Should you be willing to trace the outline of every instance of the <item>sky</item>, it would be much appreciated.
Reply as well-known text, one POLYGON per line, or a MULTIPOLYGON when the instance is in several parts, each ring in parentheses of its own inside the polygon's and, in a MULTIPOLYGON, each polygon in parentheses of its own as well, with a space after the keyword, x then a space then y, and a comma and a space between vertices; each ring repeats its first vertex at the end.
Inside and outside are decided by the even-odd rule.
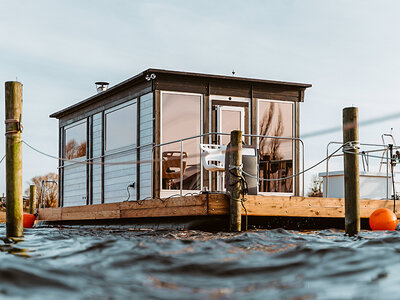
MULTIPOLYGON (((235 70, 235 76, 308 83, 314 86, 305 92, 305 102, 301 104, 301 133, 304 137, 307 168, 325 157, 327 142, 342 140, 341 125, 343 108, 351 106, 359 107, 360 129, 360 142, 365 143, 381 143, 381 134, 392 132, 400 142, 400 104, 398 90, 400 75, 400 20, 398 16, 400 2, 357 0, 348 1, 294 0, 268 1, 211 1, 163 0, 133 1, 125 0, 103 1, 54 0, 18 1, 0 0, 0 94, 4 102, 4 82, 17 80, 23 83, 23 140, 42 151, 57 156, 58 150, 58 120, 48 118, 50 114, 89 97, 96 93, 94 81, 107 81, 114 85, 148 68, 157 68, 224 75, 229 75, 235 70), (381 118, 381 122, 367 123, 374 118, 381 118), (331 128, 324 134, 315 134, 331 128)), ((31 177, 57 171, 57 161, 38 154, 23 146, 23 180, 25 189, 31 177)), ((0 165, 0 195, 5 191, 5 162, 0 165)), ((324 164, 306 174, 306 189, 310 186, 312 175, 325 170, 324 164)), ((331 161, 330 168, 338 170, 343 168, 340 158, 331 161)), ((0 141, 0 158, 4 155, 5 147, 3 137, 0 141)), ((0 107, 0 115, 4 117, 4 103, 0 107)), ((4 125, 1 125, 0 136, 4 136, 4 125)), ((370 165, 379 163, 375 159, 370 165)))

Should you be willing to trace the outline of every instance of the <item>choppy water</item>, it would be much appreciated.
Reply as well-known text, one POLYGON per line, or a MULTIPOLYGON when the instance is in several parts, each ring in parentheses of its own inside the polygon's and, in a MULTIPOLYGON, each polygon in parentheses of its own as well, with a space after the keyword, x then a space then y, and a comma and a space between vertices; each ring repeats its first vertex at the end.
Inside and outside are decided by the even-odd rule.
MULTIPOLYGON (((65 227, 61 228, 43 228, 26 230, 24 240, 15 244, 0 241, 0 298, 9 299, 206 299, 400 299, 400 232, 362 232, 358 238, 345 237, 342 231, 325 230, 308 232, 288 231, 282 229, 253 231, 239 234, 221 233, 208 233, 197 231, 177 231, 173 232, 135 231, 125 227, 65 227)), ((3 224, 0 228, 0 236, 5 236, 5 228, 3 224)))

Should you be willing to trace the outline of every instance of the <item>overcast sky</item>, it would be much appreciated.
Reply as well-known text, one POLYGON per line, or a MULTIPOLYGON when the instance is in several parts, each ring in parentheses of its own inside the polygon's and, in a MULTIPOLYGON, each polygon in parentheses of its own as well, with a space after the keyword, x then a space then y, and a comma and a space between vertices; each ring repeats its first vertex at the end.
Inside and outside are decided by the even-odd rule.
MULTIPOLYGON (((57 155, 58 121, 47 117, 52 113, 93 95, 95 91, 94 81, 108 81, 114 85, 150 67, 227 75, 235 68, 236 76, 309 83, 314 86, 305 93, 305 102, 301 106, 301 131, 306 137, 306 167, 324 158, 326 145, 330 141, 341 141, 342 137, 340 130, 312 137, 308 134, 327 128, 341 128, 342 108, 353 105, 359 107, 360 121, 365 121, 399 112, 399 117, 360 127, 360 142, 380 143, 380 135, 394 128, 395 137, 400 141, 400 100, 398 89, 400 74, 400 20, 398 16, 400 1, 308 1, 304 0, 292 1, 186 1, 130 1, 126 0, 102 1, 57 1, 53 0, 17 1, 0 0, 0 93, 4 102, 4 82, 17 80, 23 83, 23 140, 50 154, 57 155)), ((23 162, 25 188, 31 177, 57 171, 57 161, 39 155, 24 147, 23 162)), ((0 167, 0 193, 5 192, 5 171, 3 162, 0 167)), ((0 128, 0 156, 4 156, 4 124, 0 128)), ((307 176, 306 187, 310 184, 311 174, 325 170, 322 165, 307 176)), ((332 163, 334 169, 342 169, 341 163, 332 163)), ((0 115, 4 117, 4 104, 1 104, 0 115)))

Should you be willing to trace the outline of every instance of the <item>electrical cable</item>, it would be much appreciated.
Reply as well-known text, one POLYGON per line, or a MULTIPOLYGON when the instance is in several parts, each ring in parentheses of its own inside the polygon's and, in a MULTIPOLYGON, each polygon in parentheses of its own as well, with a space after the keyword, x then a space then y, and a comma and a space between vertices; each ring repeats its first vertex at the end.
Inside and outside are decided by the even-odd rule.
POLYGON ((6 157, 6 155, 4 155, 0 161, 0 165, 6 157))

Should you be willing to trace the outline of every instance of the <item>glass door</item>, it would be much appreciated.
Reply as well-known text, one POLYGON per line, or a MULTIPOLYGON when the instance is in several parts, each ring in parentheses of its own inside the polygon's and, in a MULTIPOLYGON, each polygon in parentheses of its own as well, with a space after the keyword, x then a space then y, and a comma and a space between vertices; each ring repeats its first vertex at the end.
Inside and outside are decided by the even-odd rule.
MULTIPOLYGON (((245 111, 244 107, 224 106, 217 106, 217 132, 224 133, 229 133, 234 130, 240 130, 244 132, 245 115, 245 111)), ((227 145, 230 141, 230 136, 226 135, 221 135, 218 142, 222 145, 227 145)))
MULTIPOLYGON (((216 131, 220 133, 226 133, 230 134, 231 131, 236 130, 240 130, 245 133, 245 117, 246 111, 245 107, 241 106, 217 105, 215 106, 216 112, 214 123, 215 122, 217 129, 216 131)), ((212 174, 212 187, 218 191, 225 191, 225 172, 214 172, 217 174, 212 174)), ((228 145, 230 141, 230 135, 218 135, 217 138, 216 143, 222 145, 228 145)))

